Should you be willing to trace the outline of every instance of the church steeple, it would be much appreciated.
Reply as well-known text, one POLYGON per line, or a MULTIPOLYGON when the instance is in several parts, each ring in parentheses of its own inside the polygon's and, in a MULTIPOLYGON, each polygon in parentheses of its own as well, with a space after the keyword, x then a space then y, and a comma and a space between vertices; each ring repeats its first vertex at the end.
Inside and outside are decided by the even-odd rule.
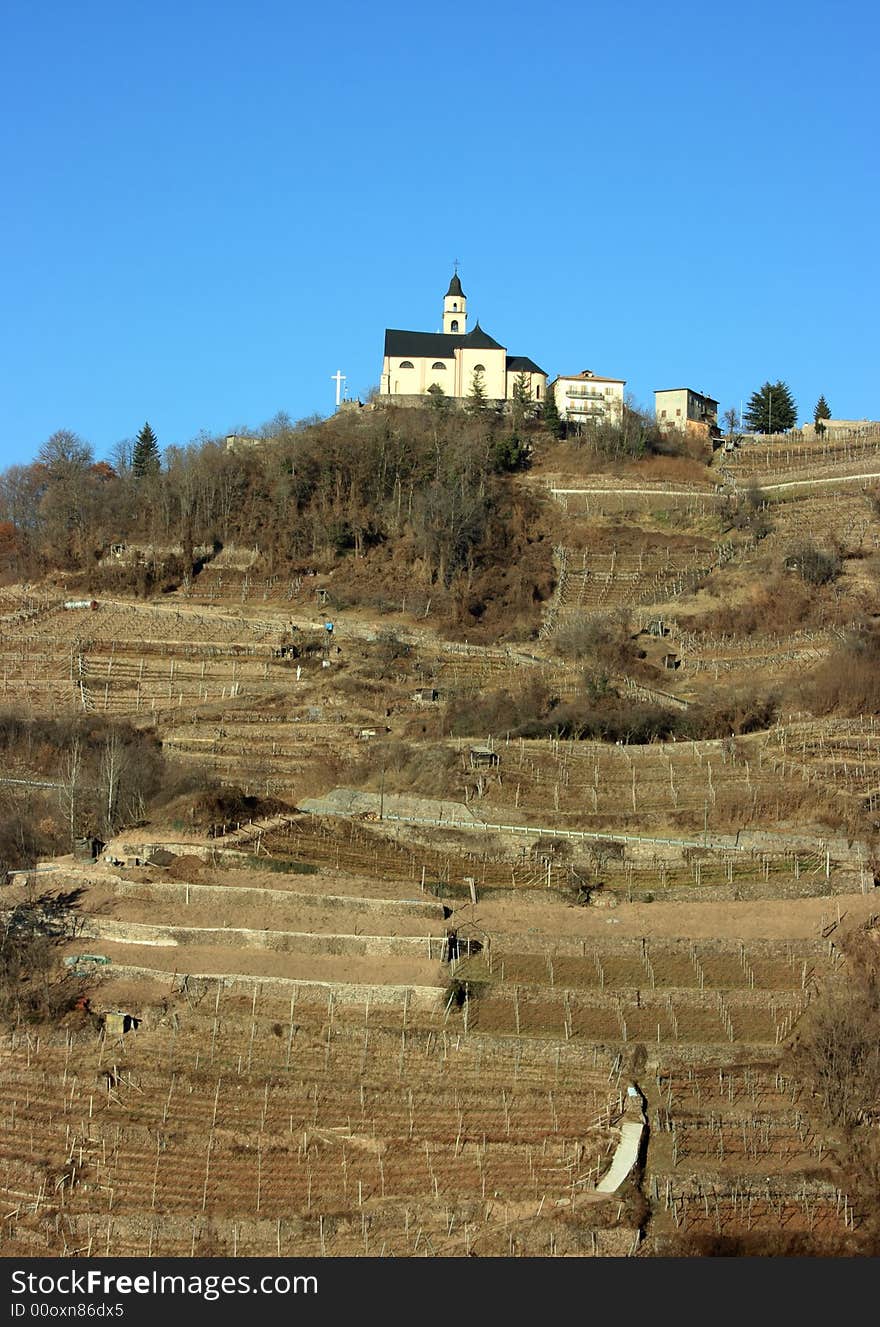
POLYGON ((465 334, 467 327, 466 298, 461 286, 456 263, 456 267, 444 300, 443 313, 443 332, 447 334, 465 334))

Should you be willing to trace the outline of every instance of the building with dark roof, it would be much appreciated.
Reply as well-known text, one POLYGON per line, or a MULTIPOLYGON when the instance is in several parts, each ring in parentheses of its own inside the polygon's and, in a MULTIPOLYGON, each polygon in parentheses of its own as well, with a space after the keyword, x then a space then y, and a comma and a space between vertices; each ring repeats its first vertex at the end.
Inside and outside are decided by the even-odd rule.
POLYGON ((457 271, 451 280, 443 302, 442 332, 432 333, 395 329, 386 329, 380 396, 405 399, 425 397, 440 388, 447 397, 460 400, 471 396, 475 381, 481 381, 488 402, 512 401, 520 388, 533 402, 542 402, 546 393, 547 374, 527 356, 513 356, 477 323, 471 331, 467 331, 467 302, 457 271))

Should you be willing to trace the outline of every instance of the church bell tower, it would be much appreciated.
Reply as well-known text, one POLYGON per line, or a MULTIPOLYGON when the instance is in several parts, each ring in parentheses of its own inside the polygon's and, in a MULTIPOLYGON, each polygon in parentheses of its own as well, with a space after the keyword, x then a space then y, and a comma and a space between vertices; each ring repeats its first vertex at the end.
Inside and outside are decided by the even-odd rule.
POLYGON ((448 290, 444 298, 443 315, 443 330, 445 334, 462 335, 466 333, 467 327, 466 298, 463 292, 458 274, 456 270, 450 282, 448 290))

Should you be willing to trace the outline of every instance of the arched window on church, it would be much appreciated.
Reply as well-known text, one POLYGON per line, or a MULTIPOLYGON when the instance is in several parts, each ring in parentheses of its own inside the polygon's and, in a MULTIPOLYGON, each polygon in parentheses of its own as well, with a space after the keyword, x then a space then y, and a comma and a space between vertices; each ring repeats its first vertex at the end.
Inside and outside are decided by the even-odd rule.
POLYGON ((457 311, 458 308, 457 301, 453 303, 453 310, 457 311))
POLYGON ((485 366, 482 364, 475 364, 473 372, 485 372, 485 366))
POLYGON ((457 333, 459 330, 459 325, 458 320, 453 320, 450 325, 452 333, 457 333))
POLYGON ((540 399, 541 389, 540 384, 536 384, 535 391, 536 399, 540 399))
POLYGON ((432 364, 432 371, 445 370, 446 366, 443 362, 438 361, 432 364))
POLYGON ((402 361, 400 364, 400 369, 412 369, 414 366, 411 361, 402 361))

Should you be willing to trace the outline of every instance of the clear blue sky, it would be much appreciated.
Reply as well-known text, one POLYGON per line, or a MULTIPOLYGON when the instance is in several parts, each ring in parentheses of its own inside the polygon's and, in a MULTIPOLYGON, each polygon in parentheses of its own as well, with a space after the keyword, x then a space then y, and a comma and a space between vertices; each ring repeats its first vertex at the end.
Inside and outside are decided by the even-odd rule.
POLYGON ((29 461, 45 437, 62 426, 80 433, 102 455, 149 418, 162 446, 260 424, 282 409, 295 418, 332 411, 337 367, 355 396, 378 382, 385 326, 435 330, 455 257, 472 314, 514 354, 528 354, 552 375, 585 369, 625 378, 636 399, 651 405, 654 388, 688 385, 735 406, 766 379, 788 381, 805 420, 823 392, 837 417, 880 417, 877 374, 878 220, 877 4, 654 1, 606 4, 492 2, 295 4, 289 0, 7 1, 0 31, 2 326, 0 333, 0 465, 29 461))

